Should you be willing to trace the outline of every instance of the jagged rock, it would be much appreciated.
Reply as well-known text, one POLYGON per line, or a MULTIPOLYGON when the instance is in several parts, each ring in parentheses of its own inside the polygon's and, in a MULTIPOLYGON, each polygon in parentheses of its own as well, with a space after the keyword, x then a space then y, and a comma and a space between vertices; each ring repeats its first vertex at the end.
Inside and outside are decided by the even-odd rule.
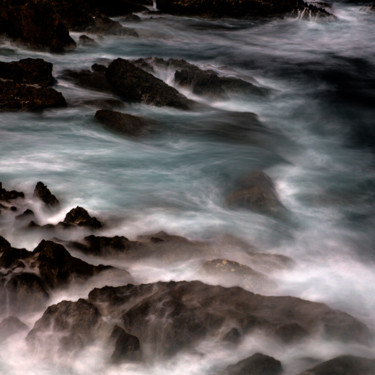
POLYGON ((175 355, 179 350, 191 348, 197 343, 206 338, 220 338, 234 328, 238 329, 241 336, 256 331, 281 340, 286 344, 295 342, 303 338, 321 334, 328 339, 366 343, 370 338, 370 333, 367 327, 349 315, 339 311, 330 309, 328 306, 291 297, 267 297, 251 293, 240 288, 229 288, 207 285, 197 281, 191 282, 163 282, 141 285, 129 285, 121 287, 107 287, 92 290, 89 295, 89 302, 97 306, 104 315, 123 322, 125 330, 139 339, 142 348, 147 348, 146 356, 151 356, 156 352, 161 356, 175 355))
POLYGON ((92 304, 80 298, 77 302, 63 301, 58 304, 48 307, 41 318, 35 324, 33 328, 29 333, 27 337, 28 342, 32 344, 40 340, 50 342, 50 340, 55 343, 56 341, 61 349, 71 351, 78 350, 88 344, 93 342, 96 335, 103 325, 101 315, 96 307, 92 304))
POLYGON ((112 332, 110 337, 111 341, 114 341, 115 348, 112 354, 111 359, 113 362, 117 363, 125 361, 139 361, 141 358, 141 352, 140 343, 137 337, 129 334, 122 329, 118 326, 115 326, 112 332))
POLYGON ((281 362, 272 357, 260 353, 256 353, 250 357, 243 360, 234 365, 228 366, 223 373, 223 375, 279 375, 282 371, 282 367, 281 362))
POLYGON ((16 317, 12 316, 9 316, 1 321, 0 324, 0 342, 17 333, 21 331, 25 331, 28 327, 16 317))
POLYGON ((40 277, 33 273, 15 273, 6 284, 5 286, 7 293, 9 310, 15 313, 24 313, 36 311, 43 307, 49 298, 49 294, 47 286, 40 277))
POLYGON ((100 221, 94 217, 91 217, 85 209, 79 206, 78 206, 67 213, 63 222, 63 224, 74 225, 85 227, 89 227, 94 229, 98 229, 102 227, 102 225, 100 221))
POLYGON ((8 63, 4 62, 0 62, 0 78, 6 80, 10 80, 18 83, 31 84, 36 84, 40 86, 49 86, 53 84, 54 80, 52 74, 52 70, 53 66, 51 63, 47 62, 42 59, 37 59, 28 58, 17 61, 10 62, 8 63))
POLYGON ((84 280, 112 267, 102 265, 94 266, 79 259, 71 256, 69 252, 62 245, 49 241, 42 240, 38 246, 33 250, 33 262, 37 264, 41 278, 43 279, 50 288, 55 288, 66 284, 73 279, 76 280, 84 280))
POLYGON ((13 39, 29 45, 34 48, 48 49, 53 52, 62 52, 75 46, 75 42, 70 36, 68 30, 61 20, 55 9, 53 4, 47 1, 41 1, 7 0, 3 0, 0 5, 0 34, 4 34, 13 39))
POLYGON ((8 268, 16 266, 19 266, 20 260, 27 258, 30 254, 30 252, 25 249, 21 249, 13 248, 10 245, 8 248, 4 248, 0 249, 2 253, 0 257, 0 267, 8 268))
POLYGON ((257 171, 249 174, 239 181, 239 185, 238 189, 229 195, 226 200, 228 205, 233 208, 245 208, 260 212, 269 213, 278 213, 283 207, 279 199, 272 179, 262 171, 257 171))
POLYGON ((17 216, 16 217, 17 220, 35 220, 35 216, 34 212, 30 209, 26 209, 23 213, 17 216))
POLYGON ((300 375, 371 375, 375 374, 375 359, 370 359, 366 358, 347 355, 343 355, 322 363, 312 368, 301 373, 300 375))
POLYGON ((0 252, 4 252, 3 251, 11 248, 11 245, 4 237, 0 236, 0 252))
POLYGON ((54 207, 58 207, 60 203, 59 202, 55 195, 53 195, 46 185, 39 181, 36 185, 34 191, 34 197, 37 197, 49 207, 53 208, 54 207))
POLYGON ((118 35, 127 36, 138 37, 138 33, 134 30, 123 26, 118 22, 111 19, 107 17, 99 16, 101 17, 94 17, 93 24, 87 27, 85 31, 89 33, 109 35, 118 35))
POLYGON ((115 111, 103 109, 96 112, 95 117, 96 120, 103 124, 109 129, 117 133, 134 137, 139 136, 143 134, 151 127, 156 123, 149 119, 143 117, 139 117, 115 111))
POLYGON ((305 3, 301 0, 294 1, 292 0, 270 0, 266 2, 259 0, 246 0, 242 1, 234 0, 221 0, 217 1, 209 0, 200 0, 196 1, 190 0, 157 0, 157 8, 163 12, 179 15, 197 15, 203 17, 222 17, 243 18, 247 18, 259 16, 264 16, 281 15, 298 9, 302 9, 305 7, 305 3))
POLYGON ((120 236, 111 237, 97 236, 91 235, 84 238, 83 242, 76 242, 72 243, 72 245, 83 252, 87 254, 99 256, 117 255, 126 253, 128 251, 138 245, 138 243, 134 241, 129 241, 126 237, 120 236))
MULTIPOLYGON (((0 201, 4 201, 7 202, 14 199, 20 198, 24 198, 24 194, 23 192, 19 192, 14 190, 8 191, 2 187, 2 183, 0 181, 0 201)), ((1 103, 0 105, 0 112, 1 110, 1 103)), ((1 91, 0 92, 0 99, 1 97, 1 91)), ((1 81, 0 83, 0 88, 1 86, 1 81)))
POLYGON ((114 89, 125 101, 134 102, 141 102, 157 106, 169 106, 184 109, 189 109, 193 103, 175 89, 169 86, 165 83, 151 74, 139 68, 132 63, 119 57, 110 64, 106 71, 106 76, 108 81, 114 89))
POLYGON ((36 87, 31 85, 21 84, 11 81, 0 81, 0 111, 14 111, 35 110, 39 110, 47 108, 66 107, 66 102, 61 93, 51 88, 43 87, 36 87))

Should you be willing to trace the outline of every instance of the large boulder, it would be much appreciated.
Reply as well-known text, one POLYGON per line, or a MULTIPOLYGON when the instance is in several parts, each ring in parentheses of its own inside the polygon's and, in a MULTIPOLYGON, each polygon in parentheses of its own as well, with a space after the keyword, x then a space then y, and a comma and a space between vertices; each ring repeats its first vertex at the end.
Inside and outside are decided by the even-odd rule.
POLYGON ((66 215, 63 222, 61 223, 64 225, 71 226, 88 227, 94 229, 98 229, 102 227, 102 223, 95 217, 91 217, 87 211, 83 207, 77 206, 77 207, 69 211, 66 215))
POLYGON ((28 328, 25 324, 16 317, 12 316, 9 316, 1 321, 0 324, 0 342, 17 333, 25 330, 28 328))
POLYGON ((70 36, 68 30, 61 20, 60 16, 56 12, 54 5, 47 1, 3 0, 0 5, 0 32, 15 40, 26 44, 34 48, 46 49, 55 52, 62 52, 68 49, 75 47, 75 42, 70 36))
POLYGON ((96 34, 111 35, 120 35, 125 36, 138 37, 138 33, 134 30, 123 26, 117 21, 115 21, 107 17, 101 16, 93 17, 93 21, 91 25, 85 28, 85 32, 96 34))
POLYGON ((299 375, 371 375, 375 374, 375 359, 372 359, 348 355, 343 355, 327 361, 307 370, 299 375))
POLYGON ((11 80, 18 83, 31 84, 36 84, 40 86, 49 86, 53 84, 54 80, 52 74, 53 65, 52 64, 41 59, 26 58, 18 61, 9 62, 0 62, 0 78, 6 80, 11 80))
MULTIPOLYGON (((1 181, 0 184, 0 201, 8 202, 11 200, 13 200, 19 198, 24 198, 25 196, 23 192, 19 192, 15 190, 8 191, 4 188, 3 187, 1 181)), ((0 99, 1 97, 1 80, 0 82, 0 99)), ((1 102, 0 104, 0 112, 1 110, 1 102)))
POLYGON ((238 181, 236 190, 227 197, 226 201, 230 208, 244 208, 264 213, 274 214, 280 212, 283 208, 276 191, 273 181, 268 175, 261 171, 256 171, 250 173, 238 181))
POLYGON ((139 117, 115 111, 103 109, 96 112, 95 119, 102 123, 107 128, 117 133, 134 137, 139 136, 143 134, 151 127, 156 123, 149 119, 143 117, 139 117))
POLYGON ((151 74, 139 68, 129 61, 119 58, 110 64, 106 71, 106 78, 115 90, 125 101, 134 102, 139 102, 159 106, 170 106, 185 110, 190 108, 192 103, 175 89, 151 74))
POLYGON ((233 365, 228 366, 222 374, 223 375, 278 375, 282 373, 282 366, 280 361, 272 357, 259 353, 255 353, 255 354, 233 365))
POLYGON ((39 110, 47 108, 66 107, 66 101, 60 92, 48 87, 37 87, 30 85, 21 84, 11 81, 0 81, 0 111, 16 111, 35 110, 39 110))

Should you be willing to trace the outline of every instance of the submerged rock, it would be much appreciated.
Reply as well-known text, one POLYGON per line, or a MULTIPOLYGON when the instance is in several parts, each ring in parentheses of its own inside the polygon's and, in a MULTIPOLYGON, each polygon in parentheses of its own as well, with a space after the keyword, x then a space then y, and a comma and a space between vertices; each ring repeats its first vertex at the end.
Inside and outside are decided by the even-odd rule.
POLYGON ((85 32, 97 34, 110 35, 120 35, 125 36, 138 37, 138 33, 134 30, 123 26, 118 22, 111 19, 107 17, 100 16, 98 17, 94 17, 92 25, 88 26, 85 30, 85 32))
POLYGON ((156 123, 149 119, 143 117, 139 117, 115 111, 103 109, 96 112, 95 117, 96 120, 103 124, 109 129, 117 133, 134 137, 139 136, 143 134, 151 127, 156 123))
POLYGON ((36 197, 40 199, 46 206, 51 207, 58 207, 60 204, 57 198, 51 192, 46 185, 39 181, 36 185, 34 191, 34 197, 36 197))
POLYGON ((244 208, 253 210, 258 212, 262 212, 271 214, 278 213, 283 207, 278 197, 273 181, 268 175, 261 171, 256 171, 249 174, 239 181, 238 185, 239 185, 238 189, 229 195, 226 200, 229 207, 236 208, 244 208))
POLYGON ((330 360, 322 363, 312 368, 301 373, 300 375, 371 375, 375 374, 375 359, 371 359, 360 357, 353 356, 349 355, 340 356, 330 360))
POLYGON ((125 101, 134 102, 141 102, 147 104, 158 106, 169 106, 187 110, 191 107, 192 102, 185 97, 176 90, 151 74, 139 68, 132 63, 124 59, 118 58, 111 63, 106 71, 106 77, 115 90, 125 101))
POLYGON ((228 366, 222 374, 225 375, 278 375, 282 373, 282 366, 280 361, 274 358, 260 353, 256 353, 250 357, 240 361, 237 364, 228 366))

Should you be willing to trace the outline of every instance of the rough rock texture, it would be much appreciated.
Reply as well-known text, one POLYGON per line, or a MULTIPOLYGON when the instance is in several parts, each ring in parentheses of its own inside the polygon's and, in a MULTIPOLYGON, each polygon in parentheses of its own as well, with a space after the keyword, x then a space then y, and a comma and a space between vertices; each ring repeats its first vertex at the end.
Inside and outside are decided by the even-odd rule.
MULTIPOLYGON (((0 201, 8 202, 11 200, 13 200, 19 198, 24 198, 24 194, 23 192, 19 192, 14 190, 8 191, 4 188, 3 189, 2 184, 0 181, 0 201)), ((1 86, 1 81, 0 84, 1 86)), ((0 105, 1 107, 1 103, 0 105)))
POLYGON ((169 86, 165 83, 151 74, 139 68, 132 63, 119 57, 110 64, 106 72, 106 78, 120 96, 125 100, 131 102, 140 102, 157 106, 169 106, 181 109, 189 109, 192 103, 175 89, 169 86))
POLYGON ((211 0, 157 0, 157 5, 158 9, 164 12, 180 15, 197 15, 205 17, 223 17, 246 18, 258 16, 268 16, 284 14, 297 9, 303 9, 305 5, 302 0, 269 0, 265 1, 257 0, 221 0, 217 1, 211 0))
POLYGON ((205 338, 222 337, 235 327, 242 335, 259 331, 279 339, 286 343, 290 343, 306 337, 320 333, 328 338, 336 340, 366 342, 370 336, 367 327, 349 315, 339 311, 333 310, 324 304, 314 303, 291 297, 267 297, 251 293, 240 288, 226 288, 219 286, 210 286, 197 281, 192 282, 174 282, 139 285, 129 285, 117 288, 109 287, 93 290, 89 295, 89 301, 99 307, 102 313, 116 319, 121 319, 127 332, 139 338, 142 347, 146 346, 151 353, 156 352, 162 356, 173 355, 182 349, 186 349, 205 338))
POLYGON ((141 358, 141 350, 140 343, 137 337, 129 334, 121 328, 119 326, 115 326, 111 334, 110 339, 114 342, 115 348, 111 357, 112 362, 118 363, 125 361, 139 361, 141 358))
POLYGON ((149 119, 143 117, 139 117, 115 111, 103 109, 96 112, 95 117, 96 120, 103 124, 109 129, 117 133, 130 136, 139 136, 143 134, 151 127, 156 123, 149 119))
POLYGON ((271 213, 270 214, 279 212, 283 207, 279 199, 272 179, 262 171, 257 171, 249 174, 238 182, 238 189, 229 195, 226 200, 228 205, 233 208, 245 208, 260 212, 271 213))
POLYGON ((375 374, 375 359, 370 359, 366 358, 347 355, 343 355, 345 356, 340 356, 325 362, 314 367, 301 373, 300 375, 371 375, 375 374))
POLYGON ((54 80, 52 74, 53 65, 51 63, 47 62, 42 59, 38 59, 26 58, 18 61, 8 62, 0 62, 0 79, 11 80, 18 83, 31 84, 36 84, 40 86, 49 86, 53 84, 54 80))
POLYGON ((62 107, 66 107, 66 102, 61 93, 51 88, 41 87, 37 87, 29 85, 21 84, 11 81, 0 81, 0 111, 14 111, 35 110, 39 110, 47 108, 62 107))
POLYGON ((78 206, 67 213, 63 222, 63 224, 74 225, 80 226, 83 227, 89 227, 93 229, 97 229, 102 227, 102 225, 100 221, 96 218, 95 217, 91 217, 85 209, 79 206, 78 206))
POLYGON ((59 202, 57 198, 52 194, 46 185, 39 181, 36 185, 34 191, 34 197, 36 197, 40 199, 44 204, 50 207, 58 207, 60 203, 59 202))
POLYGON ((75 46, 75 43, 69 34, 68 30, 55 10, 54 5, 47 1, 39 1, 35 0, 31 1, 21 0, 3 0, 0 5, 0 34, 5 34, 9 37, 15 40, 26 44, 34 48, 48 49, 53 52, 62 52, 75 46))
POLYGON ((234 365, 228 366, 223 373, 223 375, 277 375, 281 374, 282 370, 281 362, 272 357, 260 353, 256 353, 250 357, 243 360, 234 365))

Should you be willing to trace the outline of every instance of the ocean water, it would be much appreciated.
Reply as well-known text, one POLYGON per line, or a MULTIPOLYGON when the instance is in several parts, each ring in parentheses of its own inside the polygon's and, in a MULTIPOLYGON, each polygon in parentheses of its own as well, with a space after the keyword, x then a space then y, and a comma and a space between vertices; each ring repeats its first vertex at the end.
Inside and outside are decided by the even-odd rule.
MULTIPOLYGON (((62 92, 69 104, 68 108, 43 111, 39 113, 1 113, 0 118, 0 180, 6 188, 24 191, 41 224, 60 222, 68 210, 79 205, 111 224, 103 231, 103 235, 123 235, 133 240, 139 235, 162 231, 209 243, 218 248, 222 256, 252 266, 247 246, 233 245, 235 239, 262 253, 286 255, 292 259, 293 266, 277 269, 269 274, 275 284, 262 293, 270 295, 289 295, 323 303, 351 314, 375 330, 375 209, 375 132, 374 128, 375 110, 375 14, 366 5, 334 2, 332 8, 335 18, 302 18, 297 16, 263 20, 211 20, 155 14, 140 14, 142 23, 128 23, 118 18, 124 25, 135 29, 141 37, 97 36, 98 46, 80 46, 74 51, 59 55, 27 50, 6 40, 0 40, 0 60, 12 61, 27 57, 40 57, 54 64, 55 88, 62 92), (179 58, 226 76, 235 76, 269 88, 272 93, 267 97, 233 94, 225 100, 215 100, 196 95, 174 83, 174 71, 155 67, 156 75, 202 105, 201 109, 186 111, 135 104, 124 104, 121 111, 158 120, 159 126, 141 138, 130 138, 109 132, 93 119, 97 108, 86 101, 112 97, 106 94, 81 88, 62 78, 64 69, 88 69, 93 63, 106 63, 118 57, 132 59, 143 57, 179 58), (263 170, 273 179, 280 200, 287 210, 287 216, 274 217, 245 210, 232 210, 227 207, 225 198, 234 188, 236 179, 254 170, 263 170), (31 197, 34 185, 42 180, 62 202, 62 211, 48 216, 31 197), (255 126, 250 113, 257 115, 262 126, 255 126)), ((214 365, 233 363, 258 351, 274 356, 283 362, 285 374, 296 375, 305 367, 300 358, 328 359, 341 354, 374 355, 374 348, 322 342, 313 339, 302 346, 284 348, 264 337, 248 337, 234 353, 211 342, 201 342, 199 358, 190 353, 183 353, 169 361, 157 362, 144 367, 133 364, 110 366, 103 361, 106 349, 92 345, 77 358, 63 359, 56 353, 47 358, 30 353, 24 341, 25 333, 21 333, 0 344, 0 374, 107 374, 180 374, 181 370, 188 375, 209 374, 214 365)), ((174 280, 192 280, 197 278, 197 265, 194 259, 181 264, 142 263, 129 265, 117 259, 100 260, 81 257, 91 262, 113 264, 128 269, 138 283, 174 280)), ((0 233, 15 246, 32 250, 47 234, 42 231, 21 232, 5 214, 0 223, 0 233)), ((83 297, 96 285, 120 285, 121 281, 114 278, 53 294, 52 302, 83 297)), ((23 318, 31 328, 41 313, 23 318)))

